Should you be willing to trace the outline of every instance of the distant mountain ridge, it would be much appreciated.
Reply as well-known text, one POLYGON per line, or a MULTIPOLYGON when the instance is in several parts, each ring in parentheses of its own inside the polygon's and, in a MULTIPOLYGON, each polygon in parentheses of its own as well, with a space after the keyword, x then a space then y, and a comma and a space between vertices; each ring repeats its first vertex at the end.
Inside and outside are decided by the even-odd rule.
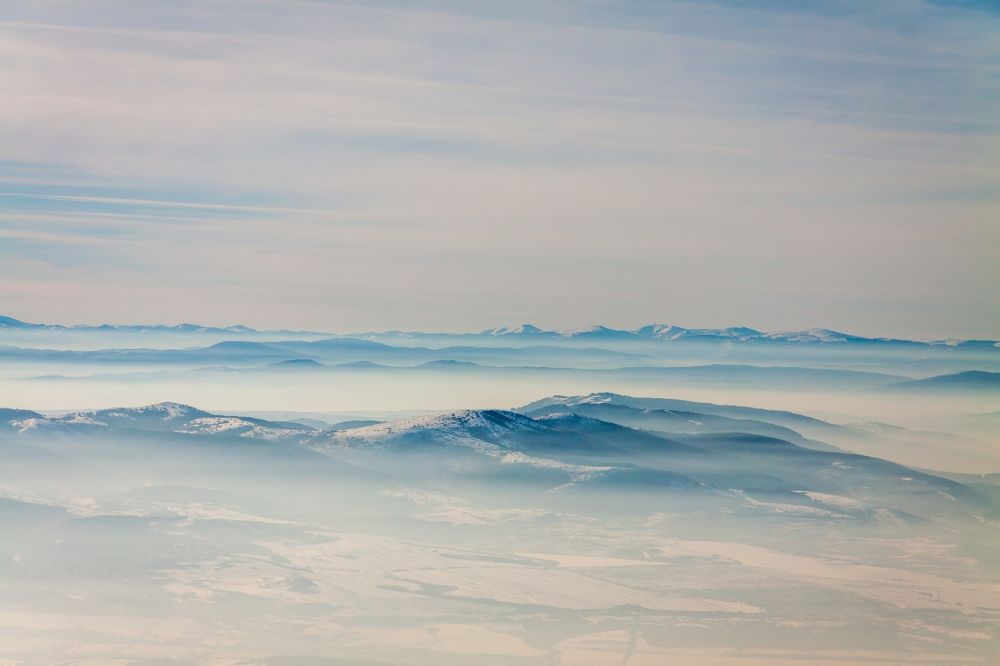
POLYGON ((496 337, 533 337, 557 339, 583 339, 596 340, 621 339, 678 341, 772 342, 819 343, 869 343, 959 346, 967 345, 1000 347, 1000 342, 989 340, 961 340, 953 338, 927 341, 882 337, 868 337, 849 334, 825 328, 814 328, 798 331, 766 332, 743 326, 720 328, 687 328, 671 324, 654 323, 630 330, 609 328, 605 326, 594 326, 575 329, 545 330, 531 324, 524 324, 483 330, 478 335, 496 337))
POLYGON ((947 389, 973 391, 1000 391, 1000 373, 996 372, 976 371, 965 371, 896 383, 885 387, 885 390, 894 391, 931 391, 947 389))
POLYGON ((478 339, 497 339, 567 342, 602 341, 641 342, 648 341, 681 342, 859 344, 938 346, 1000 350, 1000 340, 961 339, 913 340, 899 338, 859 336, 825 328, 814 328, 797 331, 767 332, 744 326, 720 328, 688 328, 672 324, 654 323, 634 329, 618 329, 600 325, 581 328, 547 330, 528 323, 492 328, 472 333, 443 333, 412 331, 376 331, 354 334, 337 334, 313 331, 261 330, 242 325, 221 327, 187 323, 174 325, 156 324, 132 324, 68 325, 25 322, 9 316, 0 315, 0 330, 99 332, 215 334, 242 335, 287 334, 374 339, 405 339, 409 340, 429 338, 473 340, 478 339))
POLYGON ((25 322, 9 316, 0 315, 0 329, 67 331, 126 332, 139 333, 144 332, 207 333, 240 335, 245 334, 274 333, 312 333, 314 332, 283 330, 269 331, 262 331, 246 326, 238 324, 224 327, 202 325, 191 323, 183 323, 174 325, 158 324, 105 324, 93 325, 81 324, 71 325, 25 322))

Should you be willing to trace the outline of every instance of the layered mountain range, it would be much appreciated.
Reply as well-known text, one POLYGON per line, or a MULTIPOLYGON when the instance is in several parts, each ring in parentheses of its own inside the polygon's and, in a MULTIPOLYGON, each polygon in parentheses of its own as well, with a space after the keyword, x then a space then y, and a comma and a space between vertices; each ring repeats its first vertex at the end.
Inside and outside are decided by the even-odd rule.
POLYGON ((823 350, 779 364, 769 356, 738 353, 662 356, 650 351, 554 344, 517 346, 455 345, 440 347, 394 345, 368 339, 337 337, 314 340, 277 340, 273 341, 229 340, 210 345, 172 349, 150 348, 124 348, 73 350, 0 345, 0 364, 6 363, 20 379, 50 380, 141 381, 188 378, 192 381, 250 373, 280 376, 354 373, 400 377, 412 372, 527 381, 536 378, 634 383, 641 388, 662 382, 677 386, 748 387, 780 389, 795 387, 827 391, 970 392, 985 394, 1000 392, 1000 353, 983 358, 981 351, 969 353, 949 346, 892 358, 885 354, 878 360, 851 356, 831 356, 823 350), (23 367, 56 367, 63 372, 81 366, 97 374, 24 374, 23 367))
POLYGON ((1000 496, 996 475, 944 473, 898 462, 907 451, 941 448, 941 460, 954 458, 953 439, 879 422, 836 423, 797 412, 605 392, 550 396, 510 409, 461 409, 397 418, 340 421, 322 413, 258 413, 202 409, 177 402, 57 413, 0 408, 0 583, 7 601, 3 645, 69 645, 64 661, 72 662, 98 640, 118 653, 121 639, 144 656, 171 645, 190 657, 190 646, 264 638, 247 663, 310 664, 295 651, 326 656, 357 640, 358 628, 372 632, 371 648, 339 663, 414 664, 402 649, 384 660, 386 636, 416 637, 405 651, 423 650, 425 664, 551 664, 552 646, 610 636, 628 657, 630 641, 752 652, 762 645, 792 646, 853 663, 854 655, 879 650, 904 664, 928 643, 968 657, 969 663, 991 663, 998 594, 995 569, 1000 496), (511 636, 542 646, 530 660, 479 659, 479 643, 510 645, 511 636), (462 653, 443 661, 437 646, 451 635, 462 653), (864 636, 853 653, 843 652, 845 630, 864 636), (73 644, 68 627, 81 627, 73 644), (95 634, 97 619, 109 628, 95 634))
POLYGON ((601 393, 575 397, 553 396, 513 410, 464 410, 354 427, 316 427, 292 421, 271 421, 252 417, 215 414, 186 405, 171 403, 49 416, 27 410, 0 410, 0 437, 19 446, 4 448, 6 462, 15 466, 28 451, 58 459, 88 460, 88 444, 127 453, 137 447, 155 456, 221 446, 230 452, 239 443, 269 446, 268 461, 309 456, 379 475, 429 490, 474 484, 516 487, 546 503, 595 498, 614 488, 614 502, 626 501, 636 493, 662 498, 678 492, 698 497, 703 506, 765 515, 776 512, 800 518, 910 521, 983 519, 996 511, 995 499, 957 481, 878 458, 849 452, 820 438, 862 442, 869 433, 788 412, 601 393))

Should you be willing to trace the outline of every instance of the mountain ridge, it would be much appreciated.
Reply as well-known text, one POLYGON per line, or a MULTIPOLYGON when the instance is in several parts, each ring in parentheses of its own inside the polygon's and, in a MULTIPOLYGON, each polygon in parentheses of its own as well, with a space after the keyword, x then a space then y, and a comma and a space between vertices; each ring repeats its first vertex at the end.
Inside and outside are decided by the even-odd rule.
POLYGON ((417 339, 425 337, 436 338, 480 338, 545 339, 557 341, 598 340, 681 342, 711 342, 837 344, 923 345, 957 347, 1000 348, 1000 341, 970 338, 914 339, 861 336, 826 328, 767 332, 744 326, 733 326, 721 328, 689 328, 673 324, 653 323, 633 329, 620 329, 602 325, 565 329, 545 329, 529 323, 490 328, 476 332, 458 332, 446 333, 391 330, 349 334, 338 334, 314 331, 279 329, 259 330, 245 325, 211 326, 191 323, 171 324, 129 324, 69 325, 28 322, 0 314, 0 333, 5 329, 20 330, 86 332, 148 332, 197 334, 266 335, 285 334, 364 338, 376 337, 417 339))
MULTIPOLYGON (((85 442, 131 452, 138 445, 157 447, 166 456, 177 444, 199 447, 220 443, 215 451, 232 450, 232 443, 248 443, 235 449, 252 455, 256 444, 266 443, 290 455, 313 454, 385 474, 389 461, 398 461, 398 473, 411 484, 415 475, 433 485, 450 479, 477 483, 495 480, 513 483, 540 496, 629 487, 638 492, 707 492, 733 500, 745 494, 810 492, 854 498, 871 508, 899 509, 925 516, 960 515, 973 520, 979 511, 993 511, 986 497, 964 484, 877 457, 840 450, 822 450, 763 431, 696 430, 689 432, 662 432, 573 412, 565 397, 549 404, 570 408, 532 416, 506 409, 465 409, 343 429, 320 429, 299 423, 215 414, 182 403, 165 402, 141 407, 104 409, 49 417, 26 411, 4 410, 0 430, 5 438, 25 436, 24 444, 86 456, 85 442)), ((835 509, 812 506, 828 515, 835 509)))

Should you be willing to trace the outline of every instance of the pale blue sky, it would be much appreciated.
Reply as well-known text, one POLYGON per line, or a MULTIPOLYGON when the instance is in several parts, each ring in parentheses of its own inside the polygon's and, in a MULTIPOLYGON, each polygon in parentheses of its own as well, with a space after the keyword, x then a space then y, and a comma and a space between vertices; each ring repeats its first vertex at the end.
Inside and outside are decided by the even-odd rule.
POLYGON ((695 326, 745 324, 768 330, 824 326, 861 333, 921 337, 1000 337, 1000 16, 988 3, 842 2, 206 2, 4 2, 0 18, 0 311, 23 319, 66 322, 198 322, 334 330, 401 328, 456 330, 530 321, 549 327, 602 323, 624 327, 659 321, 695 326))

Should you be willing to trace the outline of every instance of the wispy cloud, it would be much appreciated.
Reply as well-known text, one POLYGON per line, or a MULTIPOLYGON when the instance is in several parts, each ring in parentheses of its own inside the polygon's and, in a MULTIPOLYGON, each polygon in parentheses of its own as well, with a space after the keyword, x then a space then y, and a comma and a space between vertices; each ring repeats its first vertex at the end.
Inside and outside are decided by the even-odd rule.
MULTIPOLYGON (((605 320, 626 325, 658 319, 782 328, 834 321, 858 331, 923 335, 994 332, 1000 321, 995 296, 1000 190, 997 14, 977 9, 917 2, 743 5, 728 3, 547 3, 537 6, 500 4, 276 2, 230 4, 191 2, 109 3, 98 14, 73 3, 7 3, 0 12, 0 152, 0 227, 40 245, 84 234, 128 233, 128 248, 88 244, 87 257, 72 269, 94 292, 59 301, 52 264, 0 263, 8 309, 27 318, 239 321, 266 326, 361 329, 394 326, 470 328, 528 318, 559 325, 605 320), (138 279, 138 271, 172 296, 146 299, 139 283, 125 296, 110 283, 138 279), (940 295, 942 283, 964 294, 959 303, 928 309, 926 294, 940 295), (139 221, 183 216, 184 234, 139 221)), ((0 255, 60 256, 34 246, 0 247, 0 255)))
MULTIPOLYGON (((0 197, 5 197, 25 199, 38 199, 50 201, 109 204, 116 205, 154 207, 181 208, 189 208, 203 210, 216 210, 273 213, 305 212, 309 209, 234 205, 189 201, 141 199, 118 197, 103 197, 97 196, 41 194, 18 192, 0 192, 0 197)), ((314 210, 310 212, 326 212, 314 210)))

